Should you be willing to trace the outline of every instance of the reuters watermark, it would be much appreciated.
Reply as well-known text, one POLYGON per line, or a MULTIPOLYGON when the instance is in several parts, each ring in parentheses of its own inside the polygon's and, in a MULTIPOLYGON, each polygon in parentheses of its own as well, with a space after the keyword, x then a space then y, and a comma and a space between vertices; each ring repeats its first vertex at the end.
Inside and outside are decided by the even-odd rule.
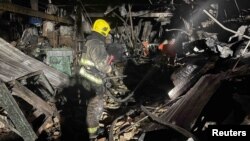
POLYGON ((247 135, 247 131, 235 131, 231 129, 228 131, 221 131, 218 129, 212 129, 212 136, 239 136, 243 137, 247 135))
POLYGON ((227 138, 228 137, 232 137, 236 139, 239 139, 239 141, 250 141, 250 125, 210 125, 209 127, 208 125, 207 135, 211 140, 214 139, 222 139, 223 137, 227 138))

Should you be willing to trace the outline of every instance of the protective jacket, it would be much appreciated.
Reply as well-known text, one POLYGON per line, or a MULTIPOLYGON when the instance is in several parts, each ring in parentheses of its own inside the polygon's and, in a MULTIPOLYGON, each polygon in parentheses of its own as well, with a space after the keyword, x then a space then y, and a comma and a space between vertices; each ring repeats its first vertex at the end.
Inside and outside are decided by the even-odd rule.
POLYGON ((105 41, 105 37, 98 33, 94 32, 93 31, 91 35, 87 37, 87 41, 85 45, 86 50, 84 52, 79 63, 82 66, 79 73, 80 73, 80 75, 92 82, 99 85, 103 84, 102 76, 103 78, 106 74, 111 72, 111 66, 110 62, 111 58, 108 54, 106 50, 105 41))

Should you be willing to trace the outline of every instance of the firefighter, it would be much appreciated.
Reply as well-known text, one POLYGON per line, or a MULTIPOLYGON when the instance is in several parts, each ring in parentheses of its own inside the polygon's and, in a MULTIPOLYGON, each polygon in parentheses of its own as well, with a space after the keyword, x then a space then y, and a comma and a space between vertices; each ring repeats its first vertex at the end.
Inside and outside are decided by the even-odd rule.
POLYGON ((87 114, 87 118, 88 130, 90 134, 96 134, 97 130, 99 126, 99 119, 103 111, 104 107, 104 98, 106 90, 104 86, 105 86, 105 77, 112 72, 112 67, 111 63, 114 58, 112 55, 108 55, 106 48, 105 40, 109 33, 111 29, 110 26, 107 21, 106 21, 102 19, 97 19, 94 23, 92 28, 92 32, 87 38, 81 58, 79 63, 81 66, 79 71, 80 77, 81 75, 84 79, 84 84, 83 82, 84 87, 90 89, 89 91, 94 90, 96 95, 91 98, 88 103, 87 114))

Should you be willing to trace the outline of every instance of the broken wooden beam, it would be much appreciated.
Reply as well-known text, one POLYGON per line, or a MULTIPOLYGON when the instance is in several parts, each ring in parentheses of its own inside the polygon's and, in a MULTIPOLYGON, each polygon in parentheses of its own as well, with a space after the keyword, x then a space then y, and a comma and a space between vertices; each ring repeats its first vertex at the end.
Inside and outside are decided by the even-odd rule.
POLYGON ((209 70, 213 68, 214 68, 215 63, 218 59, 218 57, 213 57, 211 58, 210 59, 206 64, 197 72, 188 77, 183 80, 179 81, 182 83, 177 84, 173 89, 169 91, 168 95, 170 99, 174 99, 185 93, 189 88, 197 82, 202 75, 203 75, 209 70))
POLYGON ((11 92, 11 94, 22 99, 32 106, 32 110, 34 110, 34 112, 32 112, 33 116, 28 116, 27 114, 27 118, 29 118, 29 122, 32 122, 37 118, 42 115, 45 115, 43 122, 36 132, 36 133, 40 134, 43 132, 49 132, 51 131, 47 128, 52 128, 57 129, 58 132, 60 132, 60 127, 59 120, 53 120, 55 119, 59 119, 59 113, 56 108, 56 105, 53 103, 48 103, 31 91, 31 90, 24 86, 16 80, 9 83, 11 92))
POLYGON ((17 81, 14 81, 10 83, 12 88, 9 90, 11 90, 11 94, 21 98, 32 106, 34 107, 32 108, 39 110, 39 112, 44 113, 46 117, 55 115, 56 111, 55 107, 52 107, 47 103, 35 94, 30 90, 26 88, 26 87, 22 85, 17 81))
POLYGON ((221 80, 224 78, 225 74, 223 73, 221 74, 213 75, 209 74, 202 77, 199 80, 185 95, 178 103, 180 103, 174 106, 170 109, 170 113, 172 111, 173 114, 168 116, 170 118, 168 118, 170 122, 173 122, 182 127, 190 131, 192 127, 194 123, 195 123, 204 107, 208 102, 209 100, 213 95, 219 87, 220 85, 221 80))
POLYGON ((250 66, 248 65, 242 65, 242 66, 235 68, 237 69, 231 70, 231 69, 225 72, 227 74, 225 78, 223 79, 229 79, 237 77, 241 77, 245 76, 250 75, 250 66))
POLYGON ((53 88, 46 77, 42 71, 36 71, 38 72, 33 72, 17 79, 15 79, 22 83, 22 85, 30 85, 30 84, 36 87, 39 87, 39 89, 38 89, 41 93, 42 98, 44 98, 44 100, 48 101, 50 100, 55 101, 53 100, 55 96, 55 92, 53 88))
POLYGON ((4 81, 4 82, 8 82, 12 80, 14 80, 25 75, 38 71, 43 71, 44 74, 47 78, 53 87, 54 88, 59 88, 63 85, 67 85, 69 81, 69 77, 65 74, 31 57, 25 54, 7 42, 0 38, 0 79, 4 81))
POLYGON ((7 11, 20 14, 36 17, 42 18, 48 20, 54 21, 67 24, 72 24, 73 22, 68 18, 60 17, 52 15, 47 14, 39 11, 33 10, 29 8, 17 5, 10 3, 0 3, 0 10, 7 11))
POLYGON ((13 123, 17 130, 20 134, 24 141, 34 141, 38 138, 37 137, 31 126, 27 120, 19 107, 17 103, 6 86, 5 84, 0 82, 0 106, 4 108, 8 114, 9 117, 13 123))
MULTIPOLYGON (((196 84, 182 97, 167 110, 163 115, 159 117, 161 120, 175 124, 190 131, 192 127, 200 115, 204 107, 208 102, 209 100, 213 95, 219 87, 221 82, 225 76, 225 73, 222 73, 214 75, 210 74, 204 76, 200 78, 196 84)), ((154 130, 158 130, 163 128, 163 126, 160 126, 153 123, 149 126, 148 126, 146 130, 150 131, 154 130)))

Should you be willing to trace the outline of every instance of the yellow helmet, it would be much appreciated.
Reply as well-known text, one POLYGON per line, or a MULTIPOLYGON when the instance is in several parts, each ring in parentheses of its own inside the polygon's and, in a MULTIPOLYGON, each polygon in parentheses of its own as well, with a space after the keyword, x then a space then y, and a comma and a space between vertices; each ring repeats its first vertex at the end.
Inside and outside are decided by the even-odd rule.
POLYGON ((106 37, 107 37, 107 36, 109 33, 111 29, 110 30, 110 26, 105 20, 101 19, 97 19, 94 23, 92 29, 92 30, 101 34, 106 37))

